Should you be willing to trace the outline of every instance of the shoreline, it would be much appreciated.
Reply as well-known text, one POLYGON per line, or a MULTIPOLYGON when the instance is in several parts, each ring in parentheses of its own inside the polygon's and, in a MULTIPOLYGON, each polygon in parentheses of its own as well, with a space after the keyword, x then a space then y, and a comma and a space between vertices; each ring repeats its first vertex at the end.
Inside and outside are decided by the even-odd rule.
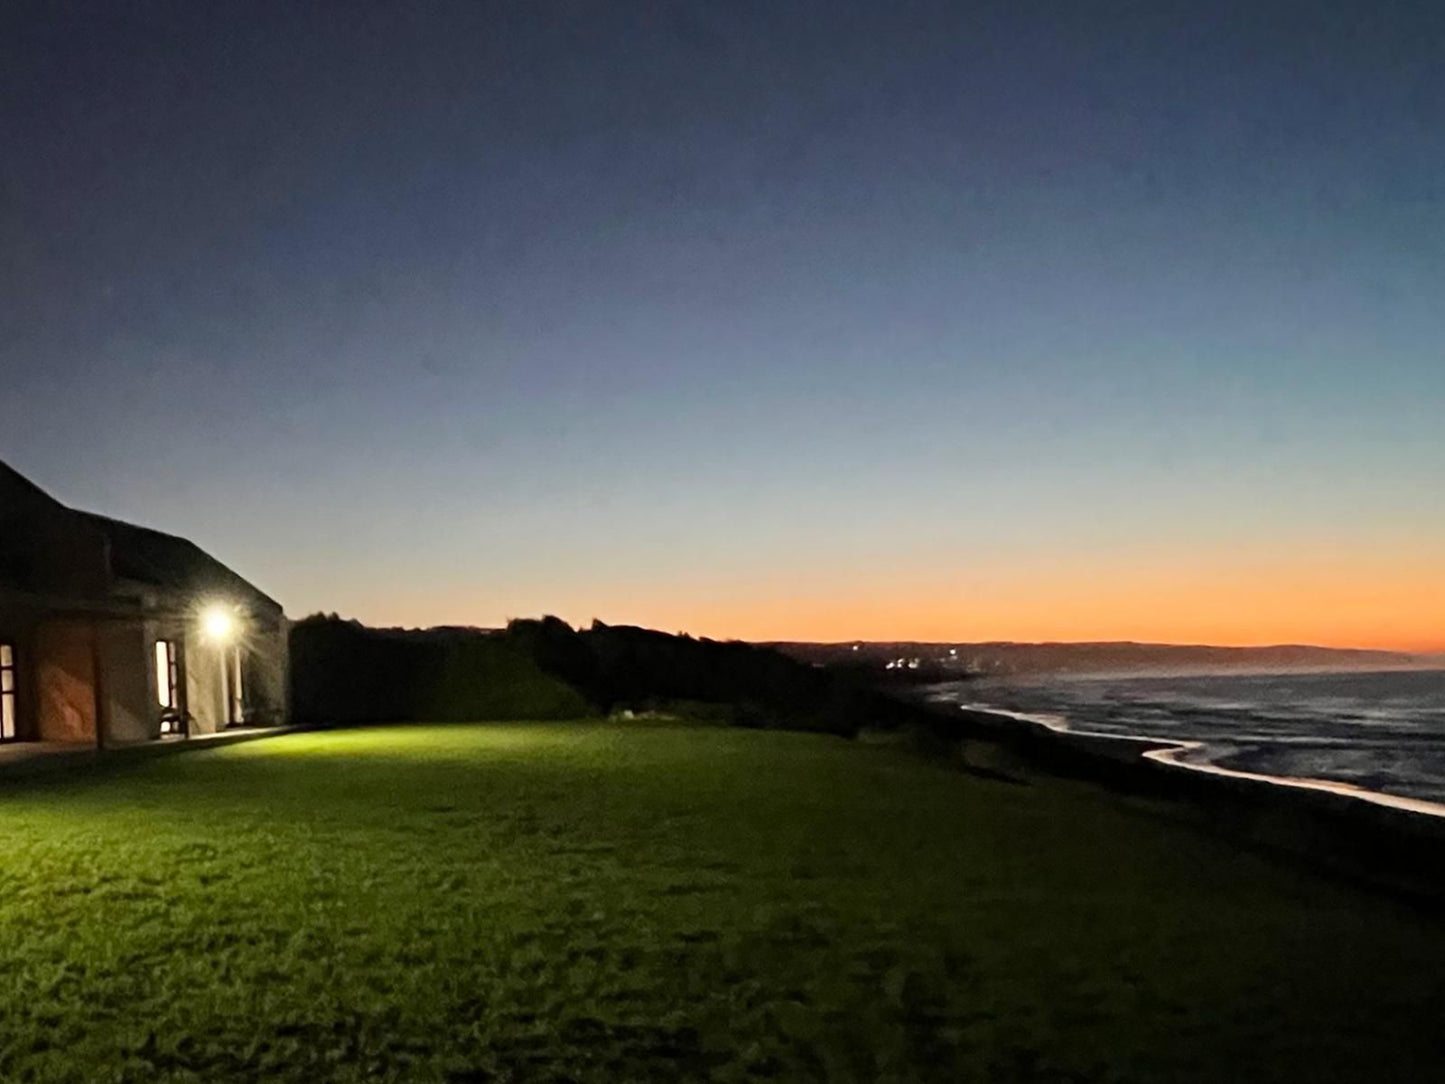
POLYGON ((935 715, 955 720, 952 741, 959 757, 968 762, 970 746, 989 745, 1018 761, 1018 771, 1037 771, 1056 778, 1072 779, 1153 804, 1155 813, 1228 840, 1243 849, 1302 864, 1327 875, 1387 893, 1436 913, 1445 910, 1445 870, 1438 858, 1445 850, 1445 806, 1321 780, 1278 777, 1181 759, 1195 750, 1195 742, 1072 730, 1062 718, 1032 716, 990 707, 931 701, 935 715))
POLYGON ((1282 776, 1225 767, 1206 760, 1185 760, 1188 754, 1209 748, 1204 740, 1160 738, 1142 734, 1113 734, 1074 728, 1063 715, 1017 712, 980 704, 960 704, 956 707, 963 711, 999 715, 1041 728, 1050 733, 1104 742, 1126 743, 1147 747, 1138 750, 1140 759, 1170 768, 1278 787, 1326 793, 1424 816, 1445 819, 1445 804, 1372 790, 1347 783, 1315 777, 1282 776))

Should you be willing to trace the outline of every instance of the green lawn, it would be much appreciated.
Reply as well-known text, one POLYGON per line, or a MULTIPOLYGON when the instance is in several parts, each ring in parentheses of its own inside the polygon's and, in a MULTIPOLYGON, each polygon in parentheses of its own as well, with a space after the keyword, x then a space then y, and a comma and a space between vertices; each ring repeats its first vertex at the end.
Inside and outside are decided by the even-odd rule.
POLYGON ((715 1079, 951 1080, 1430 1080, 1445 1077, 1445 942, 1441 926, 1388 902, 1271 865, 1084 786, 1038 781, 1028 787, 970 777, 896 751, 807 735, 659 725, 521 724, 390 728, 301 735, 126 764, 68 780, 0 783, 0 1077, 7 1081, 417 1081, 715 1079))

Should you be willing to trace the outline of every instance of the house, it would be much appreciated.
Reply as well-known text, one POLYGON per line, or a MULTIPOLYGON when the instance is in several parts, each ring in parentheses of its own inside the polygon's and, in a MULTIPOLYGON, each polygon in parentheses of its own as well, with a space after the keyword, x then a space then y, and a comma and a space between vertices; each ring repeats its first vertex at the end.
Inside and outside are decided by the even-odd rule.
POLYGON ((274 725, 284 720, 287 688, 287 621, 279 604, 189 541, 165 533, 68 508, 0 462, 0 741, 49 741, 106 745, 213 732, 241 725, 274 725))

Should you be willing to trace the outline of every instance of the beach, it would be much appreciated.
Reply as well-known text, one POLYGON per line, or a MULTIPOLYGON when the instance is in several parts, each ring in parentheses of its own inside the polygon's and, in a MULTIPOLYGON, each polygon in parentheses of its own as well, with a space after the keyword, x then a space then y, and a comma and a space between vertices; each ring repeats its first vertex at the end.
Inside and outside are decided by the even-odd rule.
POLYGON ((952 683, 931 689, 931 702, 957 714, 971 731, 1022 757, 1025 763, 1100 782, 1116 790, 1172 799, 1207 826, 1247 845, 1300 856, 1313 865, 1430 900, 1445 900, 1445 877, 1435 870, 1437 850, 1445 841, 1445 671, 1350 673, 1118 675, 952 683))

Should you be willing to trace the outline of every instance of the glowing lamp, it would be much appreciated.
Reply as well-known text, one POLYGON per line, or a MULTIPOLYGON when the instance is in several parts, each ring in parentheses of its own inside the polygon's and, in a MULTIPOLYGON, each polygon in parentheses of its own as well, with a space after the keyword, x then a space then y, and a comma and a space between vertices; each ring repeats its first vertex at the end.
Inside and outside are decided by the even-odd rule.
POLYGON ((231 640, 236 632, 236 621, 234 615, 228 608, 220 605, 212 605, 202 612, 202 626, 207 638, 216 643, 223 644, 231 640))

